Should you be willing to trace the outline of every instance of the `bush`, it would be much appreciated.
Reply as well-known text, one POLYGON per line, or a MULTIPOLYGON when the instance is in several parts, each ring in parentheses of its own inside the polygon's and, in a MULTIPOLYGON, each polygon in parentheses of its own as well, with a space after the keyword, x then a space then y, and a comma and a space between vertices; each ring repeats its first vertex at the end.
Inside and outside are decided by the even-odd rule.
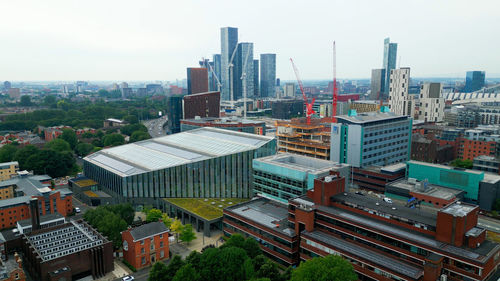
POLYGON ((137 270, 134 266, 131 265, 128 261, 124 260, 123 261, 123 262, 128 268, 134 272, 138 271, 137 270))

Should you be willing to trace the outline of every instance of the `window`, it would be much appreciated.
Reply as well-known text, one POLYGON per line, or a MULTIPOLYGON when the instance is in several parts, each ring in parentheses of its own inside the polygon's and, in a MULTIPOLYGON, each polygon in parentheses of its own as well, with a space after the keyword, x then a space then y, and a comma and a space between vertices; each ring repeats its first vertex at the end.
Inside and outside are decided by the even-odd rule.
POLYGON ((161 240, 163 238, 163 234, 160 234, 159 237, 161 240))
POLYGON ((160 258, 163 258, 164 256, 164 252, 162 249, 160 253, 160 258))
POLYGON ((142 257, 141 259, 141 263, 143 266, 146 262, 146 261, 145 257, 142 257))
POLYGON ((150 249, 152 252, 155 248, 154 243, 151 243, 150 245, 150 249))
POLYGON ((141 240, 140 243, 140 245, 144 245, 144 240, 141 240))
POLYGON ((162 240, 160 243, 160 248, 162 248, 164 244, 162 240))
POLYGON ((145 248, 141 248, 141 254, 144 254, 145 252, 145 248))

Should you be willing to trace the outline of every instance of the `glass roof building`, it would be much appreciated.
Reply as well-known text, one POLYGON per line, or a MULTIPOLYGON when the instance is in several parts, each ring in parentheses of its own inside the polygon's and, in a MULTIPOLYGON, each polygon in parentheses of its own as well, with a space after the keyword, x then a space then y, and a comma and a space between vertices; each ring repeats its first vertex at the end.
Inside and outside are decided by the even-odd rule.
POLYGON ((252 159, 270 155, 276 154, 276 142, 273 138, 252 134, 205 127, 180 133, 101 150, 84 158, 84 174, 97 182, 108 191, 114 195, 124 198, 166 198, 170 197, 187 198, 250 198, 252 194, 252 159))

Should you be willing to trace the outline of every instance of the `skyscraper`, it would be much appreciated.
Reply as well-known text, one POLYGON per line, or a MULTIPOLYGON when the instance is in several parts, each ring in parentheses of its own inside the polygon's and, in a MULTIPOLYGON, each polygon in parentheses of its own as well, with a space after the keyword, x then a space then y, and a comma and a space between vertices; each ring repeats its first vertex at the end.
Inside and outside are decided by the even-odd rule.
POLYGON ((466 75, 466 82, 464 90, 464 92, 473 92, 479 90, 485 86, 485 72, 483 71, 468 71, 466 75))
POLYGON ((259 97, 259 60, 253 60, 253 64, 254 70, 253 75, 254 73, 254 97, 259 97))
POLYGON ((203 93, 208 92, 208 75, 207 68, 201 67, 199 68, 187 68, 187 76, 188 92, 189 96, 190 94, 203 93))
MULTIPOLYGON (((213 70, 215 73, 218 79, 219 82, 222 83, 221 72, 221 54, 214 54, 213 57, 213 70)), ((217 91, 219 91, 218 87, 216 86, 217 91)), ((215 82, 217 86, 217 82, 215 80, 215 82)), ((220 89, 221 91, 223 90, 221 89, 220 89)))
POLYGON ((234 100, 236 100, 243 97, 244 86, 246 89, 246 93, 247 97, 253 97, 254 93, 254 77, 253 72, 254 68, 253 63, 253 43, 243 42, 245 43, 239 43, 238 46, 237 56, 235 59, 235 75, 237 79, 237 83, 234 84, 238 86, 234 90, 234 100), (244 72, 245 74, 245 79, 242 79, 244 72))
POLYGON ((260 69, 260 97, 275 97, 276 69, 276 54, 260 54, 260 64, 261 62, 260 69))
POLYGON ((371 100, 375 100, 383 98, 385 90, 385 79, 386 81, 385 69, 374 69, 372 70, 371 79, 371 91, 370 98, 371 100))
POLYGON ((390 71, 389 98, 389 104, 390 110, 398 115, 407 115, 413 118, 415 110, 415 102, 413 98, 409 96, 409 92, 408 92, 410 80, 410 68, 406 67, 407 68, 394 69, 390 71))
MULTIPOLYGON (((231 27, 222 27, 221 30, 221 75, 222 91, 221 96, 222 100, 231 100, 230 85, 230 79, 234 80, 231 83, 236 82, 235 75, 231 78, 230 75, 229 65, 232 56, 237 47, 238 37, 238 29, 231 27)), ((241 77, 236 77, 239 79, 241 77)))
POLYGON ((397 43, 390 43, 390 38, 386 38, 384 41, 384 48, 383 67, 385 70, 385 74, 386 76, 385 81, 385 85, 386 85, 384 93, 385 93, 384 99, 387 98, 387 94, 389 93, 389 90, 387 86, 390 85, 390 76, 391 70, 395 69, 396 67, 397 51, 397 43))

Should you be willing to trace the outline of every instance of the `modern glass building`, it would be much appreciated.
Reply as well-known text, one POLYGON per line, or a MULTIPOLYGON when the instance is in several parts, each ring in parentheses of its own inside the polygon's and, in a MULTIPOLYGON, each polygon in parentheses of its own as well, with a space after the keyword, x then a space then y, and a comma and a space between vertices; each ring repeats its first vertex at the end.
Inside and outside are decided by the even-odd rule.
MULTIPOLYGON (((215 73, 219 81, 222 83, 221 73, 221 54, 214 54, 213 57, 213 70, 215 73)), ((217 81, 214 81, 214 85, 215 85, 214 91, 219 91, 217 84, 217 81)), ((214 78, 214 80, 218 80, 216 79, 214 78)))
MULTIPOLYGON (((231 57, 233 53, 237 47, 238 39, 238 29, 231 27, 222 27, 221 30, 221 81, 222 85, 221 94, 222 100, 231 100, 230 93, 230 80, 229 67, 228 67, 231 57)), ((235 80, 233 76, 233 82, 235 80)))
POLYGON ((254 80, 253 51, 253 43, 243 42, 238 44, 238 48, 237 55, 235 59, 235 75, 238 79, 234 91, 234 100, 239 100, 237 99, 243 98, 244 92, 244 87, 246 87, 246 93, 247 97, 253 97, 254 93, 254 80), (246 73, 245 77, 242 76, 246 73))
POLYGON ((485 85, 485 72, 483 71, 468 71, 466 74, 466 82, 465 87, 463 91, 467 93, 468 92, 473 92, 482 89, 485 85))
POLYGON ((253 64, 254 70, 253 69, 254 81, 254 92, 253 96, 255 97, 259 97, 259 60, 253 60, 253 64))
POLYGON ((384 98, 385 100, 387 97, 388 92, 389 94, 390 76, 391 70, 395 69, 396 67, 397 51, 397 43, 390 43, 390 38, 386 38, 384 41, 384 50, 383 65, 383 69, 385 69, 385 82, 384 93, 386 94, 384 98))
POLYGON ((254 186, 254 194, 287 203, 289 199, 304 195, 309 190, 314 188, 314 179, 327 176, 331 170, 338 171, 348 180, 350 172, 350 166, 345 164, 340 164, 325 160, 317 159, 305 156, 287 153, 280 154, 259 158, 253 160, 254 186))
POLYGON ((276 153, 276 141, 270 137, 213 128, 198 129, 111 148, 102 150, 84 158, 84 174, 99 183, 109 193, 126 200, 143 204, 149 199, 155 199, 168 197, 189 198, 249 198, 253 195, 252 174, 252 159, 262 157, 276 153))
POLYGON ((262 97, 275 97, 276 70, 276 54, 260 54, 260 95, 262 97))
POLYGON ((375 100, 377 100, 383 98, 383 94, 385 91, 385 81, 386 77, 385 73, 385 69, 374 69, 372 70, 371 79, 371 88, 370 99, 375 100))

